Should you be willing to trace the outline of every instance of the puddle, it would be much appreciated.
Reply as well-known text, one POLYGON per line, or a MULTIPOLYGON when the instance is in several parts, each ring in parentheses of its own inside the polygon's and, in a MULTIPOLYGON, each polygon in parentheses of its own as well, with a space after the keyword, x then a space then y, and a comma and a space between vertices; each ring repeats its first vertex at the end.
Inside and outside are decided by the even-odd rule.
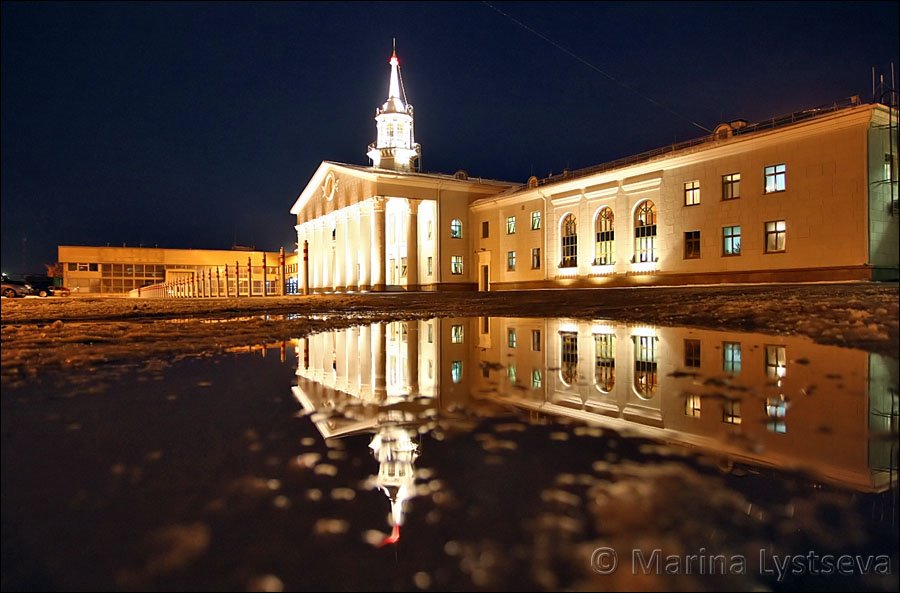
POLYGON ((93 390, 65 375, 45 376, 2 395, 4 588, 111 589, 379 590, 572 589, 827 589, 897 590, 898 362, 861 351, 818 345, 804 338, 558 319, 481 317, 375 324, 316 334, 290 342, 236 350, 224 356, 131 370, 93 390))

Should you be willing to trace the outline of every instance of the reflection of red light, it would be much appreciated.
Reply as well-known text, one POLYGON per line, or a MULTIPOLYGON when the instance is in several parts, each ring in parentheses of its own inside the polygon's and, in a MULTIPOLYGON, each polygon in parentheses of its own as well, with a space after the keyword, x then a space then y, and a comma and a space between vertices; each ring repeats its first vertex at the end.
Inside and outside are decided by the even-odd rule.
POLYGON ((378 547, 382 547, 396 543, 400 538, 400 526, 396 524, 393 528, 391 535, 385 537, 385 538, 378 547))

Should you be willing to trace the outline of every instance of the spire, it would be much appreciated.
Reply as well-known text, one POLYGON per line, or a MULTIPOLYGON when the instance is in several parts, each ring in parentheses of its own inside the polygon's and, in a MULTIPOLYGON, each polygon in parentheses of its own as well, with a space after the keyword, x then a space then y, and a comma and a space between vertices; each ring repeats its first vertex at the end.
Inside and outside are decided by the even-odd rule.
POLYGON ((407 103, 403 82, 396 50, 396 42, 394 38, 389 63, 391 67, 388 98, 375 115, 377 134, 376 141, 369 145, 367 154, 375 167, 406 171, 413 171, 421 153, 421 148, 414 138, 413 106, 407 103))

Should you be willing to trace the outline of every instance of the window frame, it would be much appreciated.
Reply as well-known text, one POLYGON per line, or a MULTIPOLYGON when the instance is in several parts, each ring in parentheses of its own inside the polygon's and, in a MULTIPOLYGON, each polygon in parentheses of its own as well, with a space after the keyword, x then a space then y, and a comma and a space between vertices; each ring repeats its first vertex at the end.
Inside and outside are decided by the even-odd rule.
POLYGON ((450 239, 463 239, 463 225, 461 219, 457 218, 453 218, 450 223, 450 239))
POLYGON ((769 254, 782 253, 786 252, 786 220, 782 219, 781 220, 767 221, 764 224, 764 253, 769 254), (770 249, 769 241, 770 237, 774 237, 775 249, 770 249), (778 248, 779 237, 781 241, 781 249, 778 248), (778 227, 779 223, 782 225, 780 229, 778 227), (770 231, 770 225, 773 225, 772 229, 770 231))
POLYGON ((764 194, 780 193, 786 191, 786 163, 779 163, 777 164, 764 166, 764 182, 763 186, 764 194), (769 182, 770 178, 773 182, 773 189, 769 189, 769 182))
POLYGON ((700 183, 699 179, 695 179, 695 180, 684 182, 683 186, 684 196, 684 206, 688 207, 700 205, 700 183))
POLYGON ((722 201, 728 201, 740 199, 740 188, 741 176, 740 172, 739 172, 722 175, 722 201))
POLYGON ((722 226, 722 257, 733 257, 740 256, 742 252, 742 230, 741 225, 722 226), (727 230, 737 229, 737 234, 726 234, 727 230), (731 250, 729 253, 727 246, 729 241, 732 241, 731 250), (736 237, 738 241, 736 251, 733 242, 736 237))
POLYGON ((684 250, 683 259, 701 259, 701 230, 684 231, 684 250), (697 235, 695 236, 689 236, 690 235, 697 235))

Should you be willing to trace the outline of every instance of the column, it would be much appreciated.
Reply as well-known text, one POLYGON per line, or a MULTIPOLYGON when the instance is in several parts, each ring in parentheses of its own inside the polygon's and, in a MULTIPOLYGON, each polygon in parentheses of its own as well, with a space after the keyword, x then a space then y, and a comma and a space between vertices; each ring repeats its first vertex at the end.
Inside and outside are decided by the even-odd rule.
POLYGON ((419 290, 418 240, 418 211, 420 200, 408 199, 408 206, 407 237, 407 291, 415 291, 419 290))
POLYGON ((372 230, 372 217, 371 204, 367 202, 360 205, 359 226, 359 233, 357 245, 358 255, 357 260, 359 263, 359 284, 358 289, 361 291, 367 291, 371 289, 371 280, 372 258, 371 252, 372 230))
POLYGON ((347 226, 347 214, 346 210, 340 210, 335 213, 335 225, 336 231, 334 245, 334 261, 333 265, 334 277, 333 284, 335 292, 346 291, 346 244, 348 231, 347 226))
POLYGON ((310 264, 312 275, 312 284, 313 292, 319 292, 322 282, 322 266, 320 262, 322 246, 322 222, 319 218, 312 222, 312 240, 310 243, 310 264))
POLYGON ((347 347, 346 351, 348 380, 347 385, 347 392, 356 397, 360 397, 360 362, 361 350, 359 341, 360 337, 359 327, 351 327, 347 329, 347 347))
POLYGON ((371 337, 372 361, 374 369, 373 399, 378 402, 383 401, 386 397, 386 323, 377 323, 372 325, 371 337))
POLYGON ((419 391, 419 365, 418 361, 419 343, 419 321, 409 321, 407 324, 407 339, 406 374, 408 381, 408 393, 411 395, 417 395, 419 391))
POLYGON ((359 236, 359 207, 355 206, 348 209, 347 231, 345 245, 346 271, 346 288, 348 292, 352 290, 356 292, 359 288, 358 271, 359 252, 358 249, 360 234, 359 236))
POLYGON ((303 231, 301 239, 298 243, 298 270, 299 278, 298 287, 301 295, 306 295, 310 293, 309 244, 308 242, 309 230, 306 226, 303 231))
POLYGON ((331 290, 332 283, 331 282, 332 278, 330 266, 332 256, 333 246, 331 225, 333 220, 329 217, 324 217, 322 221, 322 240, 320 248, 322 253, 320 255, 321 261, 320 292, 326 292, 331 290))
POLYGON ((373 198, 373 229, 371 257, 372 267, 371 273, 372 291, 385 291, 385 265, 386 243, 386 226, 385 211, 386 201, 383 196, 377 196, 373 198))

